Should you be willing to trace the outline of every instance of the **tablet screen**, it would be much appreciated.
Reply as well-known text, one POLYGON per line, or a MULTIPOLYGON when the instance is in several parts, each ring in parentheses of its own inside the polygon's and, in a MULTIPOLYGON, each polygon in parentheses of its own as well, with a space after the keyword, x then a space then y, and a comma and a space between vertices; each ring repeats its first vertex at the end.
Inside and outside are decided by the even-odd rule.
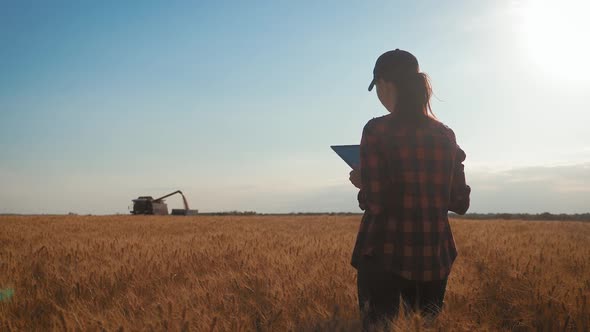
POLYGON ((360 165, 360 145, 335 145, 331 147, 349 166, 354 169, 359 169, 360 165))

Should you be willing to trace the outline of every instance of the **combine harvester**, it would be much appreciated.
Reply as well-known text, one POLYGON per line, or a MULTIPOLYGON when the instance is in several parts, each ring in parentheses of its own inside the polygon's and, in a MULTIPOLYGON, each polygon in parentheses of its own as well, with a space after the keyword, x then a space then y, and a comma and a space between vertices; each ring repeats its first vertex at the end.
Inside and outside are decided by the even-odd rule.
POLYGON ((129 212, 134 215, 168 215, 168 209, 167 205, 164 200, 164 199, 169 197, 175 194, 181 194, 184 206, 184 209, 172 209, 172 215, 194 215, 198 214, 198 210, 190 210, 186 198, 183 193, 179 190, 176 191, 158 198, 154 199, 150 196, 141 196, 136 199, 132 199, 133 205, 133 210, 129 212))

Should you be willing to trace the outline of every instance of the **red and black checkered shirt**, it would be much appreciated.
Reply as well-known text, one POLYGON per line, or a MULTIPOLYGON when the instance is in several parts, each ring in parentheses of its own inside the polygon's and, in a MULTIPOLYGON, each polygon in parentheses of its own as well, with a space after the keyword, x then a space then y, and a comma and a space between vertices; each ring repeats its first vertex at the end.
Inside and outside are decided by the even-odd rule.
POLYGON ((360 148, 362 189, 358 196, 360 208, 365 211, 360 226, 352 256, 351 264, 357 269, 362 256, 370 256, 385 269, 407 279, 425 281, 444 279, 449 274, 457 252, 448 219, 448 211, 464 214, 469 206, 470 187, 466 185, 463 165, 466 155, 456 142, 454 131, 432 118, 415 127, 403 125, 393 114, 370 120, 364 128, 360 148))

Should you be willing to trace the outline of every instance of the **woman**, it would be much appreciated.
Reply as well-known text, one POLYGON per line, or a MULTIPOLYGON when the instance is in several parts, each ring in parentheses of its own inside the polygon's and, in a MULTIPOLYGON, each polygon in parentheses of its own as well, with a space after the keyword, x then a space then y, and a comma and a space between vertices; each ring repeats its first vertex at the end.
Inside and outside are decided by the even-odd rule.
POLYGON ((359 189, 358 198, 360 208, 365 211, 360 226, 353 252, 351 263, 357 270, 359 304, 362 314, 364 328, 368 329, 376 323, 393 319, 399 310, 401 296, 406 308, 419 311, 434 318, 441 310, 448 276, 457 252, 448 219, 448 211, 464 214, 469 206, 470 187, 466 185, 463 165, 466 155, 457 144, 452 130, 437 120, 430 107, 431 88, 427 76, 419 71, 417 59, 407 51, 397 49, 383 54, 376 61, 369 90, 376 86, 377 96, 389 114, 369 121, 364 127, 360 147, 361 169, 350 172, 350 181, 359 189))

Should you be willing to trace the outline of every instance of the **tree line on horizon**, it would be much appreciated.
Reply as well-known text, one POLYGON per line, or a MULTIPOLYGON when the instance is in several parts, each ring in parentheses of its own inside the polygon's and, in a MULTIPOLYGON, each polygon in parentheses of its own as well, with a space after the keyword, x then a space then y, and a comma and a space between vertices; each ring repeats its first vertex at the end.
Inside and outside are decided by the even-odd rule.
POLYGON ((461 219, 465 219, 488 220, 493 219, 516 220, 546 220, 569 221, 590 221, 590 213, 583 213, 567 214, 563 213, 559 214, 555 214, 547 212, 535 214, 523 213, 468 213, 464 215, 458 215, 453 213, 448 215, 454 218, 461 219))

